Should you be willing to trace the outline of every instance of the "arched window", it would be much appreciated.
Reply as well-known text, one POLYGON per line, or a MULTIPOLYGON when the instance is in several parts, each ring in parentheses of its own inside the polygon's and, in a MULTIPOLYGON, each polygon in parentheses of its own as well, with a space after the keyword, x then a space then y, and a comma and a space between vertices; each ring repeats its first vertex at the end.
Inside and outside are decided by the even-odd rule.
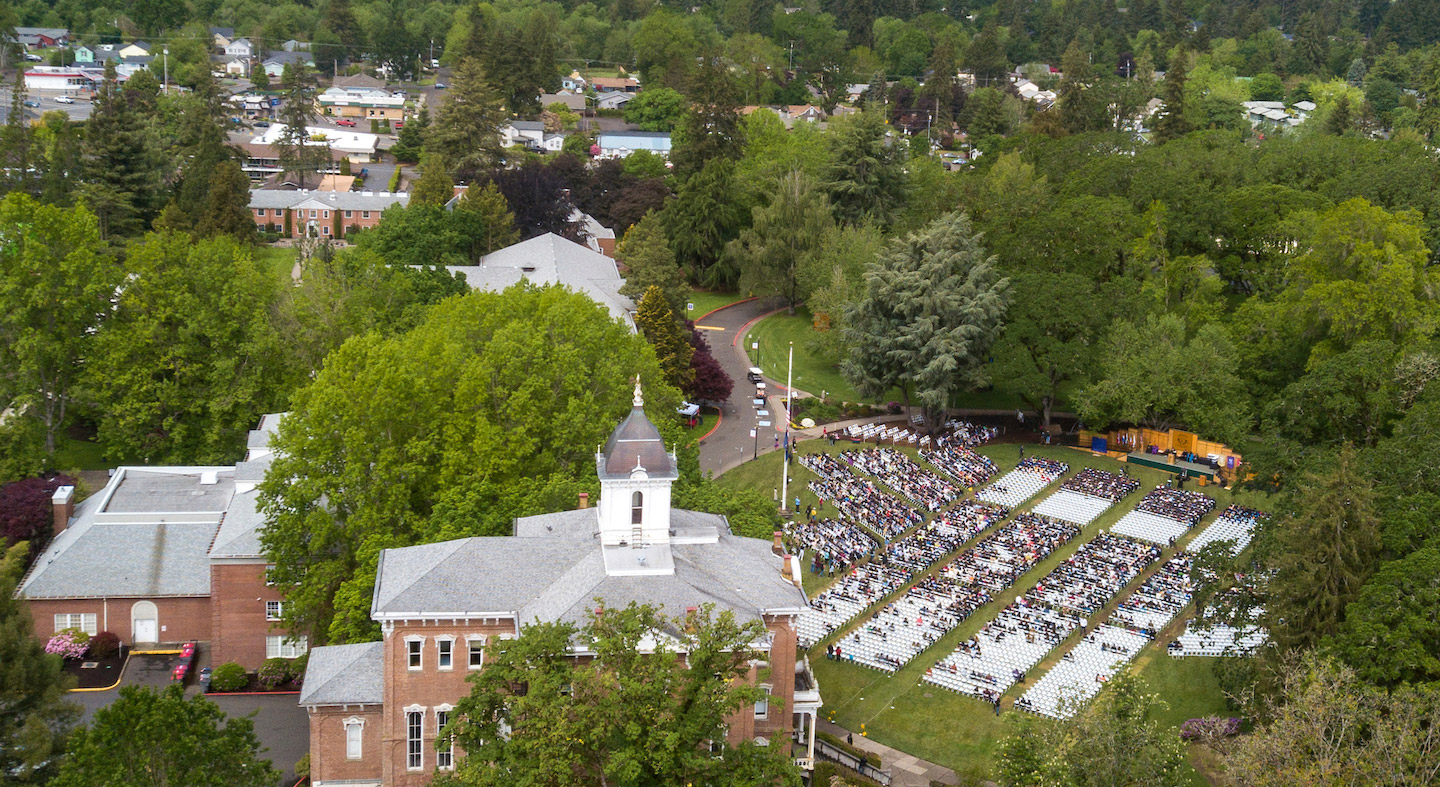
POLYGON ((639 491, 635 491, 632 495, 632 525, 637 525, 642 524, 643 500, 643 494, 639 491))

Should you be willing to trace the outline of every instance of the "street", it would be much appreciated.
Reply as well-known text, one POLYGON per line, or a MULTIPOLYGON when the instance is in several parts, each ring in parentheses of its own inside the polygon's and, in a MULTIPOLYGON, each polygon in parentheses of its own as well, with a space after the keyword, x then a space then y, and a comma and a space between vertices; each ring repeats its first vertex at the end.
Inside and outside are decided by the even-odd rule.
POLYGON ((770 400, 766 402, 767 418, 757 417, 757 408, 754 403, 756 386, 745 378, 750 364, 744 347, 739 341, 739 334, 750 321, 783 307, 783 301, 777 298, 746 301, 723 308, 696 322, 710 345, 713 355, 734 382, 731 398, 724 405, 719 424, 711 435, 701 443, 700 464, 702 473, 713 472, 717 475, 750 459, 758 452, 765 453, 775 450, 775 437, 784 432, 784 411, 776 408, 783 393, 783 381, 766 380, 770 400), (772 426, 762 428, 757 425, 760 420, 768 420, 772 426), (751 429, 757 429, 756 437, 751 436, 751 429))

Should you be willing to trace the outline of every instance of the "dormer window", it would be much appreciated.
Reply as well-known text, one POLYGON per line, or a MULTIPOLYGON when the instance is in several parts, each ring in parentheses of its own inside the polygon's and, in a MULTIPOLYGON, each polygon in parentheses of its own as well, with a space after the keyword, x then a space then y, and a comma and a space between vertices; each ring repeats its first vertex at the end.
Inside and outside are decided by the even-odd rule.
POLYGON ((632 495, 632 502, 631 506, 632 512, 631 525, 642 525, 643 513, 643 494, 639 491, 635 491, 632 495))

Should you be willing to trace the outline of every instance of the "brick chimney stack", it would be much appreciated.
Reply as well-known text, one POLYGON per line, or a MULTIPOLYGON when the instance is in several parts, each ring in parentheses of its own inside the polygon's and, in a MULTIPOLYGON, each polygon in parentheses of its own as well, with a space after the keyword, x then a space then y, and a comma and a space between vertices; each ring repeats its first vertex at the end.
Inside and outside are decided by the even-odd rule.
POLYGON ((578 498, 578 507, 581 509, 585 509, 589 508, 589 496, 588 492, 580 492, 578 498))
POLYGON ((784 556, 783 535, 783 531, 777 530, 773 532, 773 537, 772 552, 777 555, 784 556))
POLYGON ((65 530, 74 510, 74 500, 75 487, 71 485, 59 486, 52 496, 53 518, 53 533, 56 537, 65 530))

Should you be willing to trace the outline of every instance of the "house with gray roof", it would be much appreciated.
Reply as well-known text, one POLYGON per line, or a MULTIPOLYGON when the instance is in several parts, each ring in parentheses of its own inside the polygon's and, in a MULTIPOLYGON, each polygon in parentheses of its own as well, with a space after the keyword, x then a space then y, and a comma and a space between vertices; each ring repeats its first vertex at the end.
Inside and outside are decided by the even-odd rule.
POLYGON ((28 602, 37 636, 47 638, 60 629, 79 628, 91 634, 110 630, 130 647, 190 641, 210 642, 213 662, 236 661, 253 670, 267 658, 303 654, 306 641, 276 629, 283 607, 283 595, 264 581, 267 564, 260 538, 264 525, 257 487, 274 456, 270 443, 283 415, 270 413, 248 436, 245 460, 229 466, 124 466, 114 469, 105 487, 76 505, 74 487, 61 487, 54 496, 54 535, 20 583, 15 594, 28 602))
MULTIPOLYGON (((614 609, 633 603, 655 605, 672 624, 706 604, 744 621, 760 621, 766 633, 756 641, 749 680, 765 688, 774 700, 740 708, 717 732, 732 744, 748 741, 789 749, 792 740, 801 740, 794 758, 804 768, 813 762, 813 733, 822 698, 807 661, 797 654, 796 620, 807 608, 799 560, 768 541, 734 535, 725 516, 673 508, 670 489, 679 477, 678 458, 646 414, 638 381, 631 410, 594 456, 601 496, 594 508, 583 493, 576 509, 515 519, 511 536, 466 538, 381 551, 369 614, 381 629, 381 642, 313 649, 299 700, 310 718, 311 777, 314 784, 422 784, 438 770, 454 768, 455 751, 436 746, 438 734, 469 687, 466 677, 489 664, 488 651, 525 634, 524 626, 537 621, 582 624, 599 603, 614 609)), ((665 624, 648 636, 683 654, 690 643, 682 625, 665 624)), ((576 640, 569 650, 578 659, 590 654, 587 643, 576 640)))
POLYGON ((547 233, 499 250, 483 257, 474 266, 447 266, 447 270, 461 274, 472 289, 500 292, 523 279, 538 284, 561 284, 586 295, 607 308, 613 316, 623 321, 634 331, 633 313, 636 307, 633 301, 619 292, 624 283, 614 259, 552 233, 547 233))

